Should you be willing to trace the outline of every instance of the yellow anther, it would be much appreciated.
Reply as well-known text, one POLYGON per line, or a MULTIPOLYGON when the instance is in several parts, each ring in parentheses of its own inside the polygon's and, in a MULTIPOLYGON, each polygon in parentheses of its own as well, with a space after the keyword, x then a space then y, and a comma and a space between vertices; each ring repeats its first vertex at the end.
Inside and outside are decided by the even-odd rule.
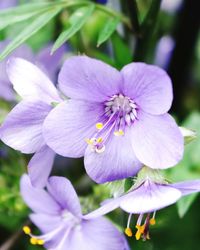
POLYGON ((43 241, 45 240, 39 239, 37 241, 38 246, 39 245, 44 245, 45 242, 43 241))
POLYGON ((141 232, 138 230, 135 235, 136 240, 140 240, 141 236, 141 232))
POLYGON ((98 142, 96 143, 101 143, 103 140, 102 136, 101 138, 100 136, 96 141, 98 142))
POLYGON ((156 224, 156 220, 153 218, 152 217, 149 221, 150 225, 155 225, 156 224))
POLYGON ((24 233, 28 235, 32 232, 31 231, 30 227, 26 226, 24 226, 23 229, 24 233))
POLYGON ((124 131, 120 129, 120 130, 114 132, 115 137, 116 136, 120 136, 124 135, 124 131))
POLYGON ((120 135, 124 135, 124 131, 120 129, 119 132, 120 135))
POLYGON ((125 233, 128 237, 132 237, 133 234, 131 228, 127 228, 125 229, 125 233))
POLYGON ((96 123, 96 127, 99 131, 100 130, 103 128, 103 123, 96 123))
POLYGON ((138 229, 135 235, 136 239, 137 240, 138 240, 142 237, 141 236, 144 232, 145 228, 145 224, 143 225, 136 225, 136 229, 138 229))
POLYGON ((136 227, 141 234, 143 234, 145 229, 145 224, 143 225, 136 225, 136 227))
POLYGON ((30 238, 30 243, 33 245, 37 245, 38 243, 38 239, 36 238, 32 238, 34 237, 30 238))
POLYGON ((87 138, 85 140, 88 145, 91 145, 93 143, 91 139, 87 138))

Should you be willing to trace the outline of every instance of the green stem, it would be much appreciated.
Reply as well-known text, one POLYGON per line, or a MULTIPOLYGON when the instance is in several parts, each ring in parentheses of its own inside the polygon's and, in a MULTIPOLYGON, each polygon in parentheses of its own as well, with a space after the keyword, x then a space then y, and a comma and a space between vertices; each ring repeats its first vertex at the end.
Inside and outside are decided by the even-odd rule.
POLYGON ((136 0, 127 0, 128 9, 131 23, 133 32, 137 35, 139 35, 140 31, 140 26, 138 13, 138 8, 136 0))
POLYGON ((159 11, 160 9, 160 5, 162 0, 152 0, 150 8, 142 24, 141 28, 140 37, 139 36, 136 45, 134 57, 134 61, 145 61, 147 57, 147 54, 151 40, 154 34, 155 29, 159 11))

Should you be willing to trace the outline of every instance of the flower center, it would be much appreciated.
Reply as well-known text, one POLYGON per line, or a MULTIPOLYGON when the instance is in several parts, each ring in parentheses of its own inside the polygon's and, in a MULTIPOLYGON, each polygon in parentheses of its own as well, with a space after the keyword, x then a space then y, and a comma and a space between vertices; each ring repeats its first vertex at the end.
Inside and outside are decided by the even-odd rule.
POLYGON ((126 122, 129 126, 131 125, 131 121, 133 122, 137 117, 137 106, 133 100, 132 100, 128 97, 121 94, 117 95, 115 95, 105 102, 105 112, 106 116, 110 117, 111 116, 114 114, 117 114, 119 119, 123 118, 125 123, 126 122))
POLYGON ((114 134, 116 136, 123 136, 125 132, 126 128, 126 126, 130 127, 134 122, 137 118, 138 108, 135 102, 128 97, 121 94, 120 94, 112 96, 108 101, 107 100, 104 104, 104 110, 105 112, 101 119, 96 125, 97 132, 95 134, 92 138, 88 139, 86 139, 86 141, 90 146, 92 151, 99 153, 100 153, 104 152, 106 143, 110 137, 110 136, 114 134))
POLYGON ((81 219, 77 217, 76 218, 73 214, 66 210, 61 211, 61 215, 62 221, 52 230, 45 234, 39 235, 35 235, 31 233, 31 229, 27 226, 24 226, 23 229, 24 233, 30 236, 30 243, 34 245, 44 245, 44 244, 53 242, 58 236, 62 231, 63 233, 63 237, 56 247, 56 249, 61 249, 65 241, 66 237, 68 237, 69 233, 70 232, 72 228, 79 226, 81 222, 81 219))
POLYGON ((80 218, 76 217, 71 213, 67 210, 63 210, 61 214, 62 220, 66 223, 70 222, 68 223, 72 226, 75 225, 73 226, 80 224, 81 220, 80 218))

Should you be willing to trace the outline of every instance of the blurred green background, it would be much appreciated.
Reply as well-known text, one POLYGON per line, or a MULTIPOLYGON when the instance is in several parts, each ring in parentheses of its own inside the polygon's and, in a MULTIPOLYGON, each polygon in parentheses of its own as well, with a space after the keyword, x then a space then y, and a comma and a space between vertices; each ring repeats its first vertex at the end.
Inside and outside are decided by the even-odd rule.
MULTIPOLYGON (((200 21, 200 8, 197 0, 165 0, 161 1, 155 0, 130 0, 126 1, 108 0, 106 5, 99 5, 87 19, 84 25, 67 41, 68 49, 65 57, 75 54, 83 53, 102 60, 120 69, 125 65, 133 61, 142 61, 163 67, 172 78, 174 91, 174 100, 171 112, 176 119, 179 125, 195 130, 197 134, 197 139, 186 146, 184 158, 175 168, 165 171, 166 177, 172 182, 200 178, 200 91, 200 37, 199 33, 200 21), (115 13, 123 13, 124 17, 116 20, 111 20, 115 13), (110 22, 111 24, 106 31, 105 24, 110 22), (137 3, 137 11, 135 12, 135 5, 137 3), (111 14, 106 9, 111 10, 111 14), (100 46, 96 45, 102 42, 100 46)), ((29 245, 29 239, 22 232, 23 225, 29 223, 28 218, 29 211, 19 195, 19 181, 21 174, 25 172, 27 163, 30 157, 15 151, 1 143, 0 148, 0 250, 14 249, 23 249, 32 250, 41 249, 41 247, 29 245)), ((177 204, 158 212, 156 216, 157 223, 150 231, 151 240, 146 242, 137 241, 133 238, 129 239, 132 249, 143 250, 182 250, 199 249, 200 241, 200 197, 195 194, 181 200, 177 204)), ((54 166, 53 174, 65 176, 71 180, 80 196, 85 212, 97 207, 102 200, 109 197, 108 189, 103 185, 97 185, 86 176, 82 159, 74 160, 57 156, 54 166)), ((80 7, 74 7, 69 9, 64 7, 60 13, 37 32, 24 42, 31 47, 35 53, 48 44, 54 42, 62 31, 70 27, 69 16, 80 7)), ((14 23, 0 30, 0 37, 1 41, 9 39, 11 41, 24 29, 29 26, 35 17, 19 22, 14 23)), ((108 216, 123 230, 126 226, 126 216, 120 211, 115 211, 108 216), (119 223, 119 214, 122 218, 119 223)), ((0 99, 0 124, 15 103, 0 99)), ((10 1, 13 7, 32 3, 47 2, 56 3, 56 1, 10 1)), ((0 11, 3 5, 8 0, 0 0, 0 11)), ((5 59, 0 63, 4 63, 5 59)))

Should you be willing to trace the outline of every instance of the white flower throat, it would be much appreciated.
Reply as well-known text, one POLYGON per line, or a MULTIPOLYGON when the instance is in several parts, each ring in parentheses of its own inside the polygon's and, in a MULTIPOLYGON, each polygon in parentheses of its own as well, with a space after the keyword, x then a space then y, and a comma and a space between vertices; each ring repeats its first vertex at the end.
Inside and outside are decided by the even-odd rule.
POLYGON ((126 126, 130 127, 137 119, 138 112, 138 108, 135 102, 128 97, 121 94, 120 94, 112 96, 108 101, 107 100, 104 104, 104 111, 105 111, 102 117, 102 121, 99 121, 96 125, 97 132, 95 134, 91 139, 87 138, 86 141, 90 146, 92 151, 99 153, 100 153, 104 152, 106 143, 113 134, 116 136, 123 136, 125 132, 126 128, 126 126))
POLYGON ((65 242, 65 241, 69 234, 72 229, 76 227, 77 228, 80 230, 81 224, 81 218, 77 217, 71 213, 67 210, 62 210, 60 216, 61 220, 55 228, 45 234, 39 235, 35 235, 31 233, 31 230, 29 226, 24 226, 23 229, 24 233, 30 236, 30 243, 34 245, 41 245, 48 244, 55 240, 62 231, 63 233, 63 237, 54 247, 50 248, 47 249, 51 250, 62 249, 65 242))

